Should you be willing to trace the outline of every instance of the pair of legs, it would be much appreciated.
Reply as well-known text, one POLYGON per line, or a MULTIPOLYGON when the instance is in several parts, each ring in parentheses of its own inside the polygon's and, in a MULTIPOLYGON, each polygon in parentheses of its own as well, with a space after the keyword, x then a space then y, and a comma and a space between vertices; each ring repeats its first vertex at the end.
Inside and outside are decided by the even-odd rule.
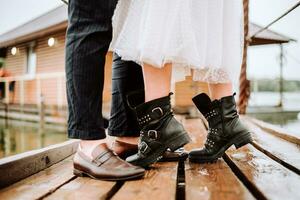
MULTIPOLYGON (((138 90, 145 90, 145 102, 150 101, 168 95, 171 90, 171 78, 172 64, 167 64, 162 69, 146 64, 142 67, 131 61, 124 61, 115 53, 113 59, 112 82, 112 107, 109 128, 109 134, 112 136, 116 136, 118 141, 133 144, 137 144, 139 135, 139 130, 137 121, 132 110, 128 107, 126 97, 130 92, 138 90)), ((223 98, 221 97, 232 95, 232 83, 226 84, 209 84, 210 95, 213 100, 223 98)))
MULTIPOLYGON (((159 98, 163 96, 167 96, 171 90, 171 78, 172 66, 171 64, 167 64, 162 68, 161 69, 144 63, 143 68, 143 72, 145 83, 145 97, 146 101, 148 101, 159 98)), ((233 87, 231 83, 228 83, 224 84, 209 84, 209 94, 212 100, 219 99, 223 97, 232 95, 233 91, 233 87)))
MULTIPOLYGON (((96 0, 90 0, 88 4, 82 0, 72 0, 69 4, 69 24, 67 32, 66 53, 66 65, 67 93, 69 113, 68 126, 68 134, 70 138, 82 139, 81 146, 86 155, 90 155, 93 149, 100 144, 106 145, 105 132, 103 127, 102 108, 102 95, 104 79, 104 71, 105 57, 112 38, 112 24, 111 20, 117 1, 118 0, 111 0, 104 3, 96 0)), ((170 91, 171 66, 167 65, 161 70, 146 64, 143 68, 146 96, 145 94, 146 101, 167 95, 170 91)), ((128 128, 123 129, 118 133, 110 124, 111 135, 117 136, 127 141, 135 141, 135 139, 129 139, 128 136, 138 136, 139 132, 136 128, 137 124, 133 123, 128 128)), ((116 87, 123 91, 121 100, 123 105, 126 105, 126 95, 127 91, 143 88, 142 79, 137 82, 132 84, 138 88, 119 88, 123 85, 128 84, 128 80, 132 80, 143 77, 140 70, 139 75, 130 76, 125 83, 120 82, 116 87)), ((221 85, 210 87, 212 92, 212 98, 216 95, 225 96, 223 93, 227 87, 221 85)), ((130 114, 126 113, 127 119, 133 118, 130 114)), ((123 112, 131 110, 125 107, 123 112)), ((140 67, 131 66, 131 68, 137 69, 140 67)), ((119 118, 112 118, 113 121, 119 118)), ((120 123, 117 120, 115 124, 120 123)), ((131 122, 124 122, 129 124, 131 122)))

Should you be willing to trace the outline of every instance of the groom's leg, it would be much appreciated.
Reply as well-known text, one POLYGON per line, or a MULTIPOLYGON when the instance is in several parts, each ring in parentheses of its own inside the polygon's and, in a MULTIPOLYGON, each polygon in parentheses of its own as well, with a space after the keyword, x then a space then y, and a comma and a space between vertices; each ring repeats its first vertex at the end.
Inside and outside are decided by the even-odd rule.
POLYGON ((117 0, 111 0, 107 1, 91 0, 87 1, 83 0, 70 0, 69 5, 69 23, 67 32, 66 51, 66 67, 67 93, 69 113, 68 126, 68 134, 70 138, 75 138, 85 140, 93 140, 105 138, 105 132, 103 127, 102 108, 102 95, 104 80, 104 72, 105 58, 112 36, 112 29, 111 20, 117 0))
MULTIPOLYGON (((140 131, 138 123, 135 115, 132 109, 129 108, 126 97, 128 94, 134 91, 139 91, 144 92, 144 85, 142 69, 139 65, 134 62, 128 61, 123 61, 115 52, 113 56, 112 77, 112 99, 111 116, 109 122, 109 126, 108 131, 109 135, 119 137, 138 137, 140 131)), ((144 102, 144 95, 142 95, 142 102, 144 102)))
POLYGON ((123 159, 137 152, 137 146, 140 130, 135 113, 133 111, 127 104, 127 95, 135 91, 140 91, 141 94, 139 99, 135 99, 138 101, 144 102, 144 85, 142 69, 139 65, 134 62, 128 61, 123 61, 115 52, 113 56, 112 77, 112 95, 111 118, 110 116, 108 131, 109 135, 117 137, 116 139, 111 147, 113 151, 123 159))
POLYGON ((112 36, 112 29, 111 20, 116 2, 113 0, 70 0, 69 9, 69 24, 67 32, 66 53, 66 66, 67 94, 69 110, 68 129, 68 134, 70 138, 74 138, 81 139, 80 145, 73 159, 73 166, 74 174, 78 176, 83 176, 87 175, 93 178, 104 180, 123 180, 134 179, 142 177, 145 173, 144 169, 135 167, 120 159, 108 148, 104 139, 106 135, 103 127, 102 108, 102 93, 104 81, 104 70, 105 58, 112 36))

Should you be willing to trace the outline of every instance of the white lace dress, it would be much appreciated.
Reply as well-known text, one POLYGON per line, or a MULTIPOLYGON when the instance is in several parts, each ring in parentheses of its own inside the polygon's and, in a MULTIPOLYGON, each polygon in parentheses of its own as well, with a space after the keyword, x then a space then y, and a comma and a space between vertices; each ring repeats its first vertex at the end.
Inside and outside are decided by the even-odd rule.
POLYGON ((163 67, 165 63, 172 63, 173 67, 172 81, 181 81, 193 71, 193 80, 214 83, 220 83, 235 82, 239 75, 242 55, 243 27, 242 17, 243 18, 242 0, 119 0, 113 19, 113 40, 110 48, 121 56, 123 60, 129 60, 134 61, 140 64, 147 63, 159 68, 163 67))

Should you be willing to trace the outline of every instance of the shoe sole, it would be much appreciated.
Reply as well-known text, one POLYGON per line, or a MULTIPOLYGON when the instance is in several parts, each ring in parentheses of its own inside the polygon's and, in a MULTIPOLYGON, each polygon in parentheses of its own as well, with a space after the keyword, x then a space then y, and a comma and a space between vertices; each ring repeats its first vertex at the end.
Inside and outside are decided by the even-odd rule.
POLYGON ((92 175, 87 172, 82 171, 74 168, 73 170, 73 174, 78 177, 89 177, 93 179, 99 180, 110 181, 121 181, 134 180, 144 177, 145 172, 138 174, 132 175, 130 176, 117 178, 115 177, 96 177, 92 175))
POLYGON ((252 142, 253 140, 249 131, 245 134, 239 135, 234 138, 230 141, 222 148, 218 151, 218 153, 211 157, 207 158, 202 158, 198 156, 193 156, 189 155, 189 159, 191 162, 202 163, 213 163, 223 156, 226 150, 233 145, 234 145, 236 149, 240 148, 245 145, 252 142))
POLYGON ((163 157, 157 162, 170 162, 181 161, 185 161, 188 157, 188 151, 187 153, 184 149, 183 152, 180 152, 176 153, 176 151, 174 152, 176 155, 171 157, 163 155, 163 157))
POLYGON ((131 162, 131 164, 143 167, 147 167, 152 164, 158 161, 163 157, 163 153, 169 148, 172 151, 174 151, 190 142, 191 140, 187 132, 184 132, 180 135, 174 138, 169 139, 166 143, 165 141, 165 145, 153 152, 150 156, 138 161, 139 162, 131 162))

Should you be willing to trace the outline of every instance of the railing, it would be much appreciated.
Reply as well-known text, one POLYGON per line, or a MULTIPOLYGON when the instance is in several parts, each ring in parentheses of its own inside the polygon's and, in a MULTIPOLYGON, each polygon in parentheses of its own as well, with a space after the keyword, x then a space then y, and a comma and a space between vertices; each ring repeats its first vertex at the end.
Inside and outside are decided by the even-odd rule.
POLYGON ((41 105, 43 101, 43 97, 42 93, 41 82, 42 80, 55 79, 56 79, 56 84, 57 88, 56 93, 56 104, 60 109, 63 105, 63 86, 64 82, 63 81, 65 78, 65 72, 54 72, 50 73, 43 73, 32 75, 22 75, 18 76, 4 77, 0 78, 0 82, 4 82, 5 84, 5 88, 3 92, 5 93, 4 99, 4 103, 6 104, 10 104, 10 96, 9 85, 12 81, 19 82, 19 103, 21 107, 25 105, 25 92, 26 88, 24 87, 24 83, 27 81, 35 81, 36 87, 36 101, 37 105, 41 105))

